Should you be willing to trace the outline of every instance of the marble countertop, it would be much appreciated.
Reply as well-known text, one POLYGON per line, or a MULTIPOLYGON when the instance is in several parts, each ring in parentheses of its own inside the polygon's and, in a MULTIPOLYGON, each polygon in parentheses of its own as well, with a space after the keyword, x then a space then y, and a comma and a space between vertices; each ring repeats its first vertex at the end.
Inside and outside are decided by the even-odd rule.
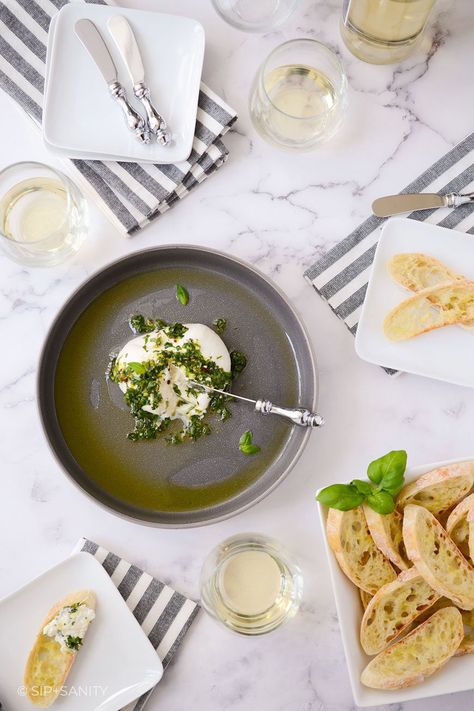
MULTIPOLYGON (((345 50, 337 32, 341 0, 305 0, 282 31, 256 37, 230 28, 216 16, 209 0, 128 0, 130 6, 192 15, 203 23, 207 36, 204 80, 239 111, 240 120, 226 142, 232 151, 229 162, 185 201, 129 241, 116 232, 92 203, 90 238, 72 263, 48 270, 26 269, 0 257, 0 340, 2 347, 0 398, 2 509, 1 518, 0 597, 67 556, 79 537, 85 535, 118 552, 192 597, 197 597, 199 571, 206 553, 221 539, 238 531, 255 530, 280 538, 298 556, 306 579, 302 612, 286 627, 259 640, 233 636, 202 613, 147 707, 150 711, 194 709, 205 711, 320 711, 346 711, 353 706, 313 495, 318 486, 362 474, 368 461, 393 448, 407 448, 411 465, 473 454, 474 391, 408 375, 391 380, 382 370, 357 359, 352 336, 304 281, 302 271, 366 217, 374 197, 397 191, 473 129, 474 110, 472 87, 474 9, 470 0, 441 0, 420 49, 402 65, 379 67, 360 63, 345 50), (126 522, 98 508, 69 483, 53 458, 42 434, 35 401, 35 375, 39 352, 49 324, 66 298, 86 276, 124 253, 167 242, 200 244, 220 249, 252 262, 278 282, 301 312, 311 335, 320 369, 320 409, 328 421, 325 429, 315 432, 299 463, 284 483, 264 501, 235 518, 207 527, 188 530, 160 530, 126 522), (283 40, 300 36, 314 37, 338 48, 345 64, 350 86, 350 105, 346 121, 338 137, 314 153, 300 156, 282 153, 262 142, 251 126, 247 110, 248 83, 268 51, 283 40)), ((62 165, 47 152, 29 121, 1 94, 2 138, 1 166, 24 158, 62 165)), ((414 711, 461 711, 472 699, 472 693, 403 705, 414 711)))

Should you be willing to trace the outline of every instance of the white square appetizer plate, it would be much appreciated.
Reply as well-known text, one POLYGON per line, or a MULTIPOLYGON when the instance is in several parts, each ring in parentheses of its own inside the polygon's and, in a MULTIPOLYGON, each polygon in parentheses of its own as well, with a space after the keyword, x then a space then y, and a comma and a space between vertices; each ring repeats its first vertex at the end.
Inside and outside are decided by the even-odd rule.
MULTIPOLYGON (((420 684, 402 689, 385 691, 368 688, 361 684, 360 679, 361 672, 373 657, 366 656, 360 645, 359 632, 363 611, 358 591, 341 570, 327 541, 326 530, 327 508, 318 503, 321 527, 330 570, 330 574, 348 670, 355 703, 360 707, 377 706, 385 704, 396 704, 411 700, 426 698, 474 689, 473 660, 470 655, 453 658, 439 671, 420 684)), ((438 462, 408 469, 405 475, 405 482, 407 483, 436 468, 459 462, 472 461, 474 457, 465 457, 460 459, 438 462)))
POLYGON ((86 3, 70 3, 63 7, 54 18, 50 28, 47 57, 45 100, 43 114, 43 139, 53 151, 73 157, 105 160, 110 159, 166 164, 184 161, 190 156, 194 136, 205 42, 204 28, 195 20, 178 16, 86 3), (143 106, 134 97, 130 78, 107 26, 108 19, 117 14, 129 20, 140 48, 145 69, 145 76, 154 103, 167 122, 173 137, 173 143, 164 147, 154 141, 146 145, 139 142, 128 128, 121 110, 110 94, 106 83, 99 70, 75 33, 74 24, 83 17, 93 21, 102 35, 118 71, 118 78, 126 90, 128 100, 140 114, 144 116, 143 106))
POLYGON ((22 693, 23 675, 26 662, 43 620, 51 607, 71 592, 87 589, 94 590, 97 599, 96 617, 92 622, 61 694, 56 703, 63 711, 118 711, 157 684, 163 673, 162 665, 154 649, 110 578, 99 562, 87 553, 77 553, 46 572, 0 602, 0 700, 7 711, 31 711, 33 705, 22 693))
POLYGON ((355 346, 358 356, 364 360, 383 366, 464 386, 474 387, 474 333, 457 326, 444 327, 405 341, 394 342, 385 337, 383 330, 383 321, 390 310, 410 296, 410 292, 392 280, 388 271, 388 263, 391 257, 399 253, 415 252, 427 254, 440 260, 452 270, 474 281, 474 240, 472 236, 458 231, 405 218, 393 218, 385 224, 377 247, 367 291, 356 335, 355 346))

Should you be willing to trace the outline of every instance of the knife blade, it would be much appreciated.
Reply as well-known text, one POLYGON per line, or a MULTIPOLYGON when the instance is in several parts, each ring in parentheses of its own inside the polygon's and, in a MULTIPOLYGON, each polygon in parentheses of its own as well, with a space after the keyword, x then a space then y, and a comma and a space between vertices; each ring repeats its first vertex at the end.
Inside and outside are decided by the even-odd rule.
POLYGON ((435 193, 421 193, 417 194, 401 194, 382 197, 375 200, 372 204, 372 208, 373 214, 379 217, 386 217, 397 214, 419 210, 434 209, 444 207, 456 207, 463 204, 474 202, 474 193, 462 194, 449 193, 444 195, 440 195, 435 193))
POLYGON ((117 70, 103 38, 95 24, 86 18, 78 20, 75 24, 75 33, 87 51, 102 75, 112 96, 117 102, 121 108, 129 129, 133 131, 138 140, 144 143, 150 143, 150 136, 145 121, 132 107, 127 100, 124 88, 118 80, 117 70))
POLYGON ((165 120, 152 103, 150 90, 145 81, 145 71, 141 54, 135 35, 127 19, 121 15, 113 15, 107 22, 108 29, 116 44, 132 81, 134 93, 137 99, 141 101, 146 113, 149 128, 156 137, 159 143, 166 145, 170 143, 171 137, 165 120))

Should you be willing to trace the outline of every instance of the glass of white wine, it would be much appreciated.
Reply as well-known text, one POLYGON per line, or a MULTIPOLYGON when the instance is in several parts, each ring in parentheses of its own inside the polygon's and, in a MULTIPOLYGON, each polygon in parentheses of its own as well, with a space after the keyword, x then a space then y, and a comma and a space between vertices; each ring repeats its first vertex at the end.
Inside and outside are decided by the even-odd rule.
POLYGON ((29 266, 52 266, 58 264, 77 252, 87 233, 87 208, 85 200, 77 187, 68 177, 46 165, 34 162, 21 162, 9 166, 0 172, 0 242, 4 252, 16 262, 29 266))
POLYGON ((347 99, 347 81, 341 62, 333 51, 320 42, 310 39, 298 39, 286 42, 272 51, 257 73, 250 95, 250 113, 254 126, 262 137, 280 148, 296 151, 309 151, 315 149, 320 143, 328 140, 337 132, 343 120, 347 99))
POLYGON ((388 64, 401 61, 407 57, 416 45, 423 32, 426 23, 436 0, 344 0, 341 24, 341 35, 347 47, 356 57, 373 64, 388 64))
POLYGON ((269 537, 254 533, 237 534, 223 541, 208 556, 203 566, 201 576, 201 603, 206 611, 229 629, 245 635, 258 635, 272 631, 295 615, 300 605, 303 589, 303 580, 300 568, 278 541, 269 537))

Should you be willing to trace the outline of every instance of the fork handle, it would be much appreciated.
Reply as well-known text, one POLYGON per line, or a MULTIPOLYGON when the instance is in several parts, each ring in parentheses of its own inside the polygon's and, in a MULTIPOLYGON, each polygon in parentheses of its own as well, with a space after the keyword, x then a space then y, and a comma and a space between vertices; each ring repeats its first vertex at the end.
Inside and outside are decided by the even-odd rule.
POLYGON ((474 202, 474 192, 472 193, 461 194, 451 193, 446 194, 446 201, 447 207, 457 207, 461 205, 470 203, 474 202))

